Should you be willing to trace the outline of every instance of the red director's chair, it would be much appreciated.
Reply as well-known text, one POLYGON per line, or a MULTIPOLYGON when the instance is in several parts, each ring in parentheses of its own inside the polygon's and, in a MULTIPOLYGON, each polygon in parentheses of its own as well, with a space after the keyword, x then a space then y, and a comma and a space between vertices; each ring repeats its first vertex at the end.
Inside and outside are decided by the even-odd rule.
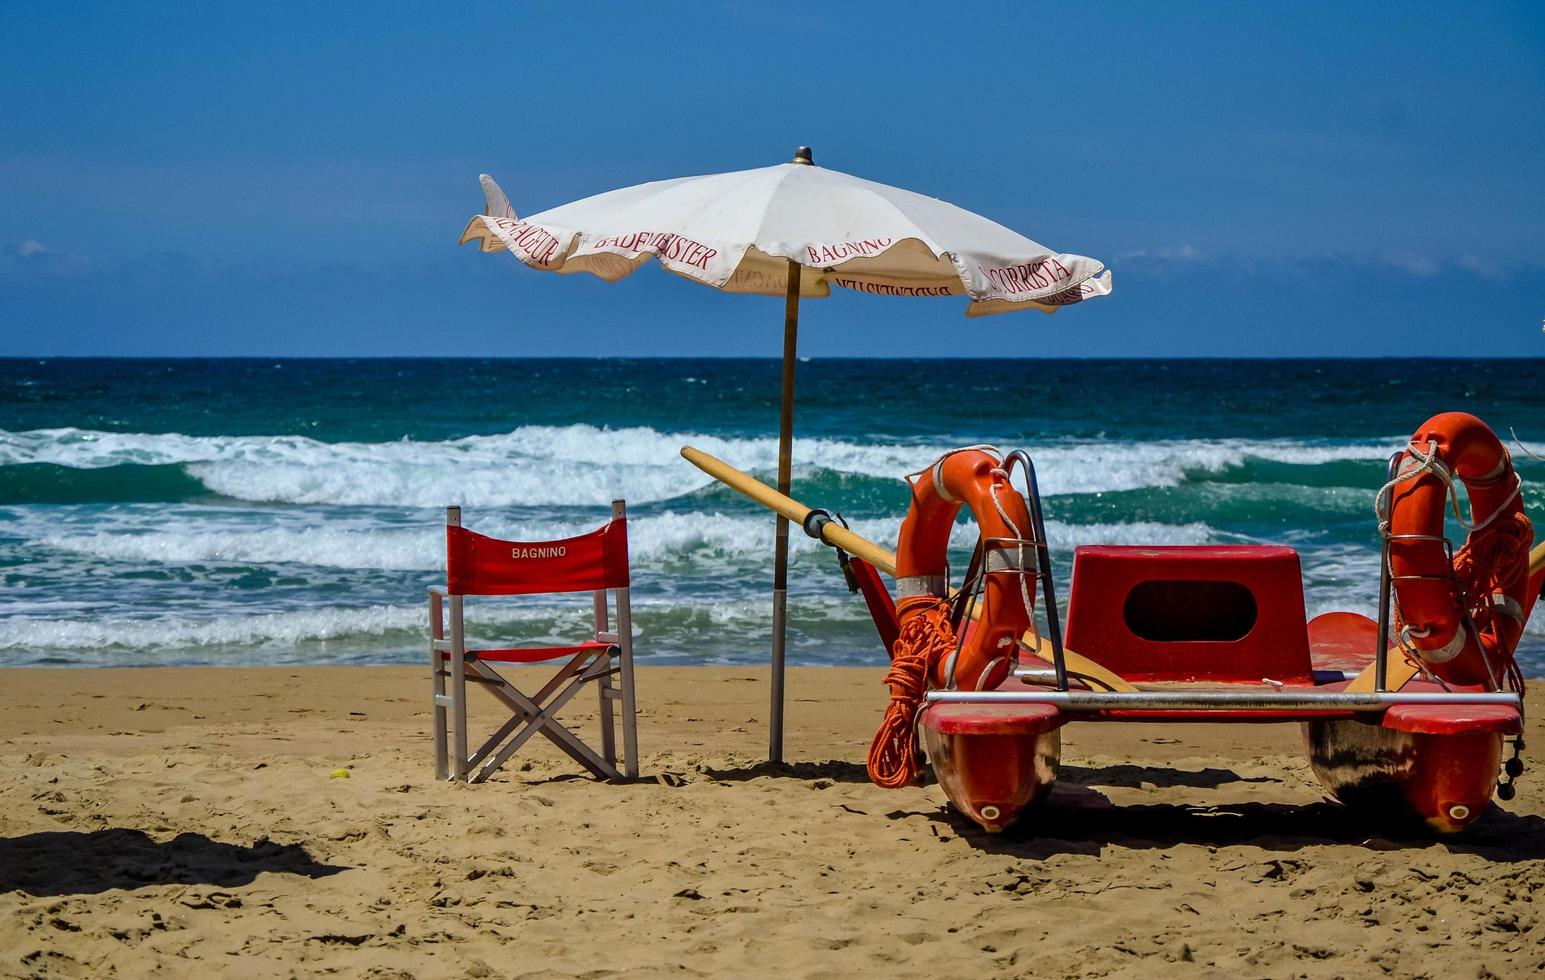
POLYGON ((488 778, 536 734, 540 733, 603 780, 622 777, 617 767, 613 704, 620 701, 625 774, 636 778, 638 766, 625 505, 619 500, 612 502, 612 521, 593 532, 553 542, 511 542, 484 536, 462 527, 459 506, 447 509, 447 585, 428 589, 436 771, 438 778, 480 782, 488 778), (594 592, 594 631, 592 638, 573 646, 512 649, 467 649, 462 611, 465 596, 550 594, 582 591, 594 592), (588 682, 598 685, 601 735, 599 754, 556 720, 556 713, 588 682), (469 755, 468 751, 466 694, 469 682, 479 684, 510 711, 512 716, 469 755), (533 664, 559 660, 561 668, 537 693, 527 696, 494 669, 496 663, 533 664), (615 592, 617 631, 609 630, 607 590, 615 592))

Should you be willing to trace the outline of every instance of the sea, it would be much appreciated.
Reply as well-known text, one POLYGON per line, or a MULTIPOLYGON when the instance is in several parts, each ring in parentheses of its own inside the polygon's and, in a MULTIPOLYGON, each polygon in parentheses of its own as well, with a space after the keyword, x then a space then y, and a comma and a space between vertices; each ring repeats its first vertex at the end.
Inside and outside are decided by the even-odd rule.
MULTIPOLYGON (((642 664, 767 664, 769 657, 774 517, 683 461, 678 450, 691 444, 771 482, 776 467, 780 365, 775 359, 367 359, 0 360, 0 664, 74 666, 387 664, 426 659, 425 586, 444 581, 444 507, 462 505, 466 526, 506 540, 548 540, 600 526, 614 497, 627 500, 638 658, 642 664)), ((903 478, 955 446, 982 444, 1029 451, 1039 473, 1059 595, 1066 598, 1074 547, 1084 544, 1285 544, 1300 552, 1308 612, 1374 611, 1379 574, 1374 499, 1389 457, 1429 415, 1455 409, 1479 414, 1514 448, 1531 513, 1545 517, 1545 426, 1545 360, 920 360, 815 358, 798 363, 794 497, 841 514, 860 534, 892 547, 909 499, 903 478)), ((886 658, 860 598, 849 593, 833 552, 794 531, 790 585, 789 662, 804 665, 880 665, 886 658)), ((487 644, 560 643, 583 635, 588 596, 469 601, 469 634, 487 644)), ((1545 674, 1545 616, 1536 616, 1518 651, 1526 674, 1545 674)), ((975 533, 963 523, 954 538, 959 569, 975 533)))

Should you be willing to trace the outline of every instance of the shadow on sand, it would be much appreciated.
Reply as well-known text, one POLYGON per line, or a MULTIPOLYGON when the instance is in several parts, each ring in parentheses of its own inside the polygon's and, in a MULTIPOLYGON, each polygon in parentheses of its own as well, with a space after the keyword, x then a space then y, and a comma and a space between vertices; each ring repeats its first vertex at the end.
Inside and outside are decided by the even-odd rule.
POLYGON ((219 842, 200 834, 186 833, 167 841, 158 841, 139 830, 116 828, 91 832, 44 832, 0 839, 0 892, 18 890, 37 897, 97 893, 116 888, 129 889, 162 884, 203 884, 228 887, 250 884, 259 873, 267 872, 294 874, 316 879, 348 869, 315 862, 304 847, 261 840, 249 846, 219 842))
MULTIPOLYGON (((1059 853, 1099 854, 1106 845, 1137 849, 1166 848, 1183 844, 1223 846, 1244 844, 1272 851, 1286 852, 1333 843, 1357 845, 1371 850, 1392 851, 1440 846, 1453 853, 1473 854, 1492 862, 1545 859, 1545 819, 1534 815, 1518 815, 1494 806, 1466 831, 1452 836, 1436 836, 1419 826, 1393 826, 1331 802, 1296 804, 1248 802, 1218 805, 1154 804, 1114 805, 1106 796, 1086 786, 1059 782, 1046 802, 1026 812, 1018 824, 1001 834, 990 834, 950 807, 921 814, 981 850, 1036 859, 1059 853)), ((1149 770, 1147 781, 1163 786, 1151 774, 1164 770, 1149 770)))
MULTIPOLYGON (((1184 770, 1130 765, 1117 765, 1095 768, 1064 764, 1059 767, 1060 780, 1071 783, 1116 786, 1137 786, 1145 782, 1161 787, 1185 787, 1216 788, 1225 784, 1238 782, 1255 783, 1280 781, 1271 776, 1243 777, 1227 769, 1184 770)), ((810 781, 824 779, 839 783, 864 783, 869 781, 865 764, 834 760, 805 762, 764 762, 733 769, 706 769, 704 774, 717 781, 744 781, 763 777, 790 778, 810 781)), ((925 786, 935 783, 931 770, 925 770, 925 786)))
MULTIPOLYGON (((869 778, 864 764, 835 760, 808 762, 763 762, 748 766, 730 769, 704 769, 703 774, 714 781, 734 782, 747 781, 764 777, 796 779, 806 781, 826 780, 836 783, 868 783, 869 778)), ((927 781, 932 783, 931 774, 927 781)))
POLYGON ((1272 776, 1245 777, 1227 769, 1212 767, 1196 770, 1188 770, 1127 764, 1121 764, 1099 767, 1087 767, 1063 763, 1059 767, 1059 781, 1085 785, 1098 785, 1124 787, 1135 787, 1146 783, 1160 788, 1183 787, 1214 789, 1230 783, 1276 783, 1282 780, 1272 776))
MULTIPOLYGON (((1279 782, 1272 776, 1243 777, 1228 769, 1211 767, 1198 770, 1129 765, 1086 767, 1064 764, 1050 798, 1025 813, 1018 825, 1001 834, 989 834, 952 808, 895 810, 885 815, 892 819, 924 816, 941 832, 960 837, 980 850, 1037 859, 1060 853, 1099 854, 1104 847, 1165 848, 1183 844, 1224 846, 1246 844, 1274 851, 1289 851, 1336 842, 1387 851, 1440 846, 1451 852, 1474 854, 1490 861, 1505 862, 1545 858, 1545 818, 1518 814, 1494 806, 1465 833, 1436 837, 1419 827, 1394 827, 1334 803, 1291 804, 1248 802, 1221 805, 1151 804, 1117 805, 1091 786, 1131 787, 1147 783, 1157 787, 1217 788, 1228 784, 1279 782)), ((794 763, 763 763, 732 769, 706 770, 703 775, 719 781, 745 781, 764 777, 860 784, 869 781, 863 764, 832 760, 794 763)))

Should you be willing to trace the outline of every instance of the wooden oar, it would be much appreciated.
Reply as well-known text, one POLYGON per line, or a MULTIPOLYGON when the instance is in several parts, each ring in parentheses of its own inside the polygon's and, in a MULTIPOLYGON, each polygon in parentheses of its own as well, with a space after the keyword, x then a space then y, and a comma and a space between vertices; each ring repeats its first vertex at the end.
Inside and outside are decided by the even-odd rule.
MULTIPOLYGON (((707 453, 689 446, 683 446, 681 455, 710 476, 802 527, 812 509, 707 453)), ((822 528, 822 540, 866 561, 888 575, 895 576, 895 553, 866 539, 835 522, 828 522, 822 528)), ((1138 689, 1117 674, 1093 661, 1070 650, 1064 649, 1064 661, 1070 673, 1079 675, 1114 691, 1134 692, 1138 689)), ((1050 642, 1028 630, 1022 638, 1022 645, 1047 662, 1054 661, 1050 642)), ((979 613, 973 608, 973 617, 979 613)))
MULTIPOLYGON (((812 509, 707 453, 689 446, 681 448, 681 455, 707 474, 765 507, 785 517, 795 525, 802 526, 812 509)), ((871 542, 833 521, 823 527, 823 538, 826 542, 861 558, 890 575, 894 575, 895 554, 871 542)))
MULTIPOLYGON (((1397 644, 1388 648, 1386 652, 1386 690, 1398 692, 1418 673, 1417 666, 1408 659, 1397 644)), ((1375 690, 1377 662, 1375 661, 1362 670, 1348 685, 1345 690, 1350 693, 1371 692, 1375 690)), ((1529 577, 1532 581, 1545 567, 1545 543, 1541 543, 1531 550, 1529 558, 1529 577)))

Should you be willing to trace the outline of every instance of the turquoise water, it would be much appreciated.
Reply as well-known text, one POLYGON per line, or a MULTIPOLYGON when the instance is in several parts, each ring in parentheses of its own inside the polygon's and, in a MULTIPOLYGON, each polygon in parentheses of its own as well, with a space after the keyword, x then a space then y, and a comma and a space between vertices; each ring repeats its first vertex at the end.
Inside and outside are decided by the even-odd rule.
MULTIPOLYGON (((56 361, 0 360, 0 662, 16 665, 371 663, 417 661, 423 654, 423 590, 443 567, 442 506, 462 503, 468 526, 504 538, 548 538, 601 524, 613 495, 628 499, 640 657, 658 663, 765 663, 769 644, 771 517, 678 458, 680 445, 693 444, 770 480, 775 465, 779 363, 771 360, 295 360, 56 361)), ((795 496, 843 513, 862 534, 891 545, 908 501, 901 478, 952 446, 980 443, 1030 450, 1037 463, 1063 595, 1075 544, 1284 542, 1301 551, 1309 612, 1373 609, 1378 572, 1372 501, 1388 456, 1421 421, 1439 410, 1469 410, 1534 447, 1545 446, 1545 361, 957 361, 817 360, 799 364, 795 496)), ((847 593, 830 552, 796 536, 791 583, 791 660, 809 665, 883 662, 861 601, 847 593)), ((502 642, 553 641, 578 634, 588 606, 570 600, 539 599, 477 606, 478 637, 502 642)), ((1545 466, 1517 451, 1531 512, 1545 515, 1545 466)), ((1545 671, 1545 616, 1533 623, 1519 654, 1530 674, 1545 671)))

